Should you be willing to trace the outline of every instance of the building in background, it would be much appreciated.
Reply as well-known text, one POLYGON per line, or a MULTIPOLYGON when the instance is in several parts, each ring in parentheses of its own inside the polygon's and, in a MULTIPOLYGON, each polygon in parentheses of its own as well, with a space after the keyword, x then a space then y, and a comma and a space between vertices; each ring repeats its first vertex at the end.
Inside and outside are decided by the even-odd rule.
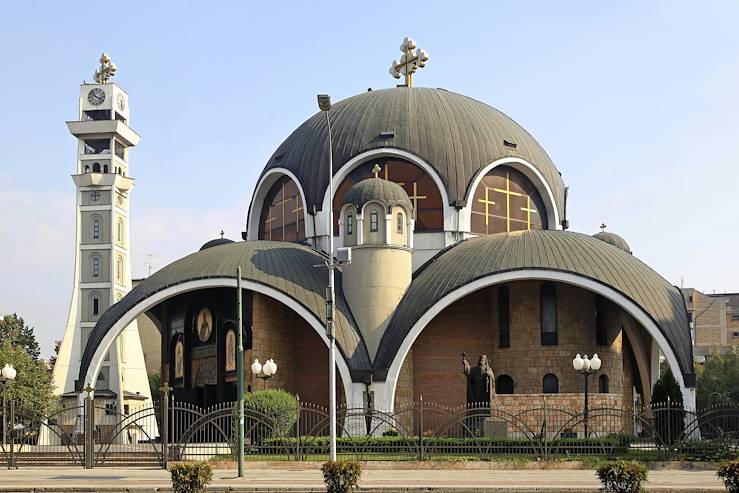
POLYGON ((682 290, 691 326, 694 350, 694 356, 699 363, 705 361, 705 357, 718 352, 726 352, 739 345, 739 293, 706 294, 693 288, 683 288, 682 290))

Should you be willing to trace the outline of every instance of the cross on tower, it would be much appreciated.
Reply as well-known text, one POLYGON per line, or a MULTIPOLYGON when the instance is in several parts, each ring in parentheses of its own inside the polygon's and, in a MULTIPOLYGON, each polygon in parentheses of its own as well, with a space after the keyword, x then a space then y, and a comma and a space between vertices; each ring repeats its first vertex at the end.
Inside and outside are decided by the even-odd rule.
POLYGON ((371 171, 374 175, 375 178, 378 178, 378 176, 381 170, 380 166, 377 164, 375 164, 371 171))
POLYGON ((602 224, 600 226, 601 231, 604 232, 605 232, 605 230, 607 226, 603 221, 602 224))
POLYGON ((416 49, 416 44, 413 39, 406 37, 400 47, 400 50, 403 54, 399 60, 393 61, 389 70, 390 75, 397 79, 401 78, 401 75, 405 76, 405 85, 412 88, 413 82, 413 75, 418 68, 423 68, 429 57, 428 53, 421 48, 416 49))
POLYGON ((104 84, 108 82, 108 80, 114 76, 117 70, 116 66, 111 60, 110 56, 106 53, 102 53, 99 61, 101 65, 94 73, 94 80, 100 84, 104 84))

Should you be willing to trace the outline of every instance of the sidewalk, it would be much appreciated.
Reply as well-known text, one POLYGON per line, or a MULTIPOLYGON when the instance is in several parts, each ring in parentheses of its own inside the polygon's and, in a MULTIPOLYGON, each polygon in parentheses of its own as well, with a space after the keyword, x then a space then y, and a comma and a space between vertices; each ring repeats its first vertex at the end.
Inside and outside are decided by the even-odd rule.
MULTIPOLYGON (((451 492, 455 493, 513 491, 518 493, 531 492, 563 492, 575 489, 579 492, 599 492, 600 485, 591 470, 366 470, 360 482, 360 490, 385 493, 396 492, 451 492)), ((90 470, 74 469, 35 468, 15 470, 0 470, 0 492, 141 492, 172 491, 168 472, 157 469, 124 469, 102 468, 90 470)), ((214 470, 214 480, 207 491, 260 492, 321 492, 325 491, 319 470, 249 469, 244 479, 235 478, 234 470, 214 470)), ((713 471, 651 470, 646 490, 664 492, 719 492, 725 490, 713 471)))

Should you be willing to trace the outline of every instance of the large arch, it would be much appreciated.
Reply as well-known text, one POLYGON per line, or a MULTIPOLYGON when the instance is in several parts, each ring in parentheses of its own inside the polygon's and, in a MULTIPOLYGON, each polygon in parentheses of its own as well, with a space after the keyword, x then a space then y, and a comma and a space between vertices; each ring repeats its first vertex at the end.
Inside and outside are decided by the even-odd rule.
MULTIPOLYGON (((177 295, 191 291, 202 289, 224 287, 236 289, 237 280, 233 278, 210 278, 189 281, 166 288, 139 302, 131 309, 125 312, 109 329, 96 347, 81 384, 85 386, 90 382, 95 382, 106 353, 114 342, 127 326, 139 315, 159 304, 177 295)), ((242 279, 242 289, 251 290, 275 299, 294 311, 304 319, 318 334, 328 348, 329 341, 325 333, 325 327, 314 314, 285 294, 273 288, 251 281, 242 279)), ((336 363, 344 387, 346 402, 356 402, 356 390, 352 384, 352 380, 348 364, 339 351, 336 363)))
POLYGON ((549 229, 562 229, 560 219, 564 217, 564 211, 559 211, 551 188, 542 174, 533 164, 521 158, 515 157, 506 157, 497 160, 487 165, 478 171, 467 189, 465 199, 465 205, 460 212, 460 218, 461 228, 465 231, 470 231, 472 205, 471 202, 478 185, 484 176, 496 167, 505 165, 515 169, 521 172, 530 180, 540 193, 546 209, 549 229))
POLYGON ((283 176, 289 177, 296 185, 300 193, 302 201, 304 221, 307 239, 315 235, 314 226, 312 222, 308 220, 309 214, 307 206, 306 197, 303 187, 296 175, 289 170, 280 167, 268 170, 259 180, 255 187, 249 207, 246 225, 247 240, 257 240, 259 233, 259 222, 266 197, 273 185, 283 176))
POLYGON ((687 386, 676 356, 660 329, 649 314, 639 305, 612 287, 575 273, 541 269, 520 269, 493 274, 477 279, 450 292, 441 298, 414 323, 395 355, 389 368, 382 398, 387 405, 391 406, 394 402, 397 383, 403 363, 413 344, 429 323, 443 310, 456 301, 473 292, 486 287, 507 282, 523 280, 547 280, 565 283, 580 287, 599 294, 609 299, 628 313, 643 327, 658 344, 680 385, 684 401, 688 409, 695 409, 695 389, 687 386))

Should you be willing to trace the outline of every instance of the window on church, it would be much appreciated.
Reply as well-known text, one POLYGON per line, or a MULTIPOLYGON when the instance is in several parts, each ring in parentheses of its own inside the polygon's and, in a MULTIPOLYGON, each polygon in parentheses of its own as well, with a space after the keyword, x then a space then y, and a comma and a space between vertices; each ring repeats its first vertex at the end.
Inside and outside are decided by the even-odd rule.
POLYGON ((596 344, 600 346, 608 346, 607 329, 607 320, 606 311, 607 301, 601 296, 596 294, 596 344))
POLYGON ((93 277, 97 279, 100 275, 100 257, 96 255, 96 256, 93 257, 92 262, 93 277))
POLYGON ((106 163, 103 167, 103 173, 108 173, 109 171, 109 167, 106 163))
POLYGON ((259 226, 258 238, 264 240, 302 242, 306 239, 303 199, 297 184, 288 176, 282 176, 272 186, 268 192, 263 203, 259 226))
POLYGON ((101 223, 100 219, 96 218, 94 220, 93 218, 92 231, 92 238, 96 240, 100 238, 100 231, 101 223))
POLYGON ((122 243, 123 239, 123 226, 124 228, 123 220, 119 218, 117 222, 117 241, 122 243))
POLYGON ((554 394, 559 393, 559 389, 558 378, 556 375, 549 373, 551 374, 546 374, 543 378, 543 393, 548 394, 554 394))
POLYGON ((97 162, 93 164, 93 172, 98 173, 102 172, 101 171, 101 168, 99 162, 98 164, 97 162))
POLYGON ((498 314, 499 336, 499 346, 502 348, 506 348, 510 347, 510 310, 509 291, 507 286, 501 286, 498 290, 498 314))
POLYGON ((377 232, 378 230, 378 212, 376 211, 371 211, 370 214, 370 231, 373 232, 377 232))
POLYGON ((125 160, 126 159, 125 152, 126 148, 123 144, 116 140, 115 141, 115 155, 121 159, 125 160))
POLYGON ((89 110, 84 112, 83 121, 91 121, 110 120, 110 114, 111 116, 110 110, 89 110))
POLYGON ((541 332, 541 345, 557 345, 557 312, 556 285, 552 282, 546 282, 541 285, 540 292, 540 310, 541 332))
POLYGON ((345 204, 344 200, 346 193, 352 185, 367 178, 375 177, 371 170, 377 164, 381 169, 378 177, 400 184, 408 195, 413 206, 412 218, 415 222, 415 232, 422 232, 443 231, 444 225, 444 207, 439 189, 433 179, 421 168, 411 163, 398 159, 384 159, 380 160, 372 160, 362 163, 352 170, 336 189, 334 197, 335 223, 337 229, 341 207, 345 204))
POLYGON ((548 229, 546 211, 540 194, 531 181, 522 172, 507 166, 497 166, 487 173, 478 184, 472 197, 471 224, 471 232, 477 234, 490 234, 514 231, 548 229))
POLYGON ((607 375, 603 374, 601 376, 600 374, 598 381, 599 389, 599 393, 609 393, 609 380, 607 375))
POLYGON ((352 235, 353 233, 354 222, 354 218, 353 214, 349 214, 347 217, 347 235, 352 235))
POLYGON ((119 283, 122 282, 123 261, 124 260, 120 257, 117 258, 116 267, 116 278, 119 283))
POLYGON ((396 220, 396 230, 397 234, 402 234, 403 232, 403 214, 401 213, 397 213, 396 220))
POLYGON ((99 298, 97 297, 93 297, 92 302, 92 312, 93 316, 95 316, 99 315, 99 298))
POLYGON ((110 139, 92 139, 83 141, 84 149, 84 154, 90 155, 95 154, 110 154, 110 139))
POLYGON ((497 377, 496 382, 495 394, 514 394, 514 381, 510 375, 503 374, 497 377))
POLYGON ((90 169, 89 165, 85 165, 84 169, 84 173, 89 173, 90 169))

